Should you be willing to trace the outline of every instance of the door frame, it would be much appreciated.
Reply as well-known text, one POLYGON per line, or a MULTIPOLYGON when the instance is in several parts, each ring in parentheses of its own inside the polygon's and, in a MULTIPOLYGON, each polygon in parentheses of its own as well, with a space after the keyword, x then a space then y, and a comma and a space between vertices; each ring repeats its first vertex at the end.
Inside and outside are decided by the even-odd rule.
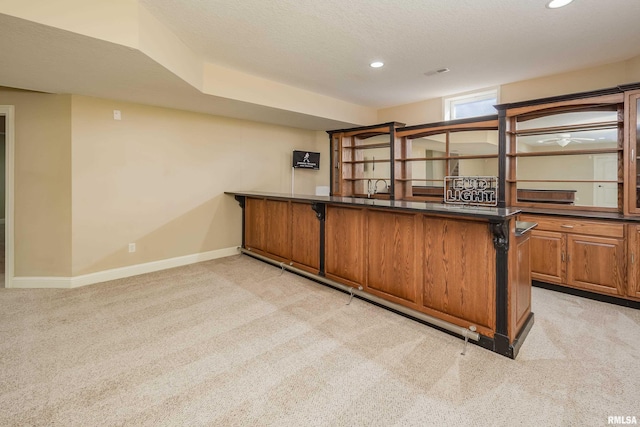
POLYGON ((13 105, 0 105, 0 116, 4 116, 5 120, 5 279, 4 288, 11 288, 14 276, 14 175, 15 139, 15 109, 13 105))
MULTIPOLYGON (((594 180, 602 179, 603 178, 598 176, 599 172, 598 168, 598 164, 603 160, 616 161, 615 168, 616 174, 618 169, 618 161, 606 155, 593 155, 593 172, 594 180)), ((602 206, 596 202, 603 200, 597 200, 604 194, 597 188, 602 188, 602 184, 598 184, 597 182, 594 182, 593 187, 593 206, 602 206)), ((611 183, 615 187, 616 193, 617 191, 618 184, 611 183)), ((610 184, 608 183, 604 183, 604 185, 610 184)), ((608 207, 614 207, 612 206, 607 206, 608 207)))

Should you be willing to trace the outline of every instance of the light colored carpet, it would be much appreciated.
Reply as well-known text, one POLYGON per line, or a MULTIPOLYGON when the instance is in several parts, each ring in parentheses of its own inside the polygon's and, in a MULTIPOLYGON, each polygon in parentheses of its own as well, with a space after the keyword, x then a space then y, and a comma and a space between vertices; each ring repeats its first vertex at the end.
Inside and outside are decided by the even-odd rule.
POLYGON ((110 426, 114 425, 315 426, 572 426, 607 426, 608 415, 640 416, 640 312, 540 289, 532 290, 536 323, 515 362, 473 345, 463 357, 461 340, 355 298, 348 307, 346 295, 243 255, 222 259, 72 290, 0 290, 0 425, 110 426))

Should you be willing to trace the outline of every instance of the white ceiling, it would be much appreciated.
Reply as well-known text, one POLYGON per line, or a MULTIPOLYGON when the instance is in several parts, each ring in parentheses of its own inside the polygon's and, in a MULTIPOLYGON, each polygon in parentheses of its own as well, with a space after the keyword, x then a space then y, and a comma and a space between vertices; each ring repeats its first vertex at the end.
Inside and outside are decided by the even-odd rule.
POLYGON ((640 0, 578 0, 564 8, 552 10, 545 7, 547 0, 435 0, 212 0, 206 1, 140 0, 143 6, 169 27, 190 47, 211 62, 352 102, 374 107, 385 107, 623 60, 640 54, 640 0), (452 69, 449 73, 426 77, 424 73, 445 67, 452 69), (374 60, 384 61, 386 65, 380 69, 371 69, 368 64, 374 60))
MULTIPOLYGON (((546 0, 313 0, 180 0, 139 0, 140 4, 207 62, 360 105, 380 108, 628 59, 640 54, 640 0, 577 0, 566 8, 555 10, 545 8, 546 0), (427 77, 424 73, 444 67, 450 68, 451 72, 427 77), (385 67, 373 70, 368 64, 374 60, 385 61, 385 67)), ((70 93, 158 105, 233 117, 321 130, 346 127, 349 123, 203 94, 138 50, 6 15, 0 14, 0 85, 56 93, 70 93)))

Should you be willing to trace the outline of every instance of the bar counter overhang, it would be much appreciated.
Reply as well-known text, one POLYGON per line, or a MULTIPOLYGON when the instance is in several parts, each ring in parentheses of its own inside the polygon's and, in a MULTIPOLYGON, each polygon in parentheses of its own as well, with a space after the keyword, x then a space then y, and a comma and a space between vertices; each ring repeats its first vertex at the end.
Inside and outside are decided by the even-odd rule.
POLYGON ((534 316, 531 310, 531 284, 529 230, 536 225, 516 222, 517 209, 347 197, 300 195, 245 191, 225 192, 234 196, 242 209, 242 252, 382 306, 508 357, 515 358, 533 324, 534 316))

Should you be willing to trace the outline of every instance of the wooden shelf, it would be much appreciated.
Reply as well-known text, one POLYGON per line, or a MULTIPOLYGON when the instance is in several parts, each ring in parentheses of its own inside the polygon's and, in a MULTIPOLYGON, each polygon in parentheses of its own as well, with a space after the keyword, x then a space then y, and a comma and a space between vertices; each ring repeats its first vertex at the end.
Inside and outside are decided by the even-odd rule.
POLYGON ((509 157, 532 157, 560 155, 573 155, 596 154, 616 154, 622 151, 622 148, 614 148, 608 149, 585 149, 579 150, 557 151, 524 152, 510 153, 506 155, 509 157))
POLYGON ((623 121, 610 121, 608 122, 602 122, 585 124, 581 124, 561 126, 542 128, 525 129, 513 131, 507 131, 507 134, 519 136, 524 136, 543 135, 567 132, 572 131, 610 129, 614 129, 621 125, 623 121))
POLYGON ((374 144, 361 145, 349 146, 343 146, 344 149, 363 149, 384 148, 389 148, 391 144, 387 143, 378 143, 374 144))
POLYGON ((506 181, 510 183, 520 183, 529 182, 533 183, 538 182, 545 183, 543 182, 556 183, 612 183, 621 184, 624 182, 620 180, 571 180, 567 179, 557 180, 546 180, 542 179, 536 180, 513 180, 507 179, 506 181))
POLYGON ((355 164, 374 163, 389 163, 390 161, 390 159, 383 159, 381 160, 368 160, 348 161, 344 161, 341 163, 350 164, 355 164))
POLYGON ((383 180, 390 181, 390 178, 344 178, 345 181, 366 181, 370 180, 372 181, 383 180))
POLYGON ((411 158, 396 158, 395 161, 405 161, 409 162, 414 161, 420 161, 443 160, 457 160, 474 159, 478 159, 499 158, 498 154, 490 154, 486 155, 467 155, 459 156, 437 157, 433 157, 411 158))

